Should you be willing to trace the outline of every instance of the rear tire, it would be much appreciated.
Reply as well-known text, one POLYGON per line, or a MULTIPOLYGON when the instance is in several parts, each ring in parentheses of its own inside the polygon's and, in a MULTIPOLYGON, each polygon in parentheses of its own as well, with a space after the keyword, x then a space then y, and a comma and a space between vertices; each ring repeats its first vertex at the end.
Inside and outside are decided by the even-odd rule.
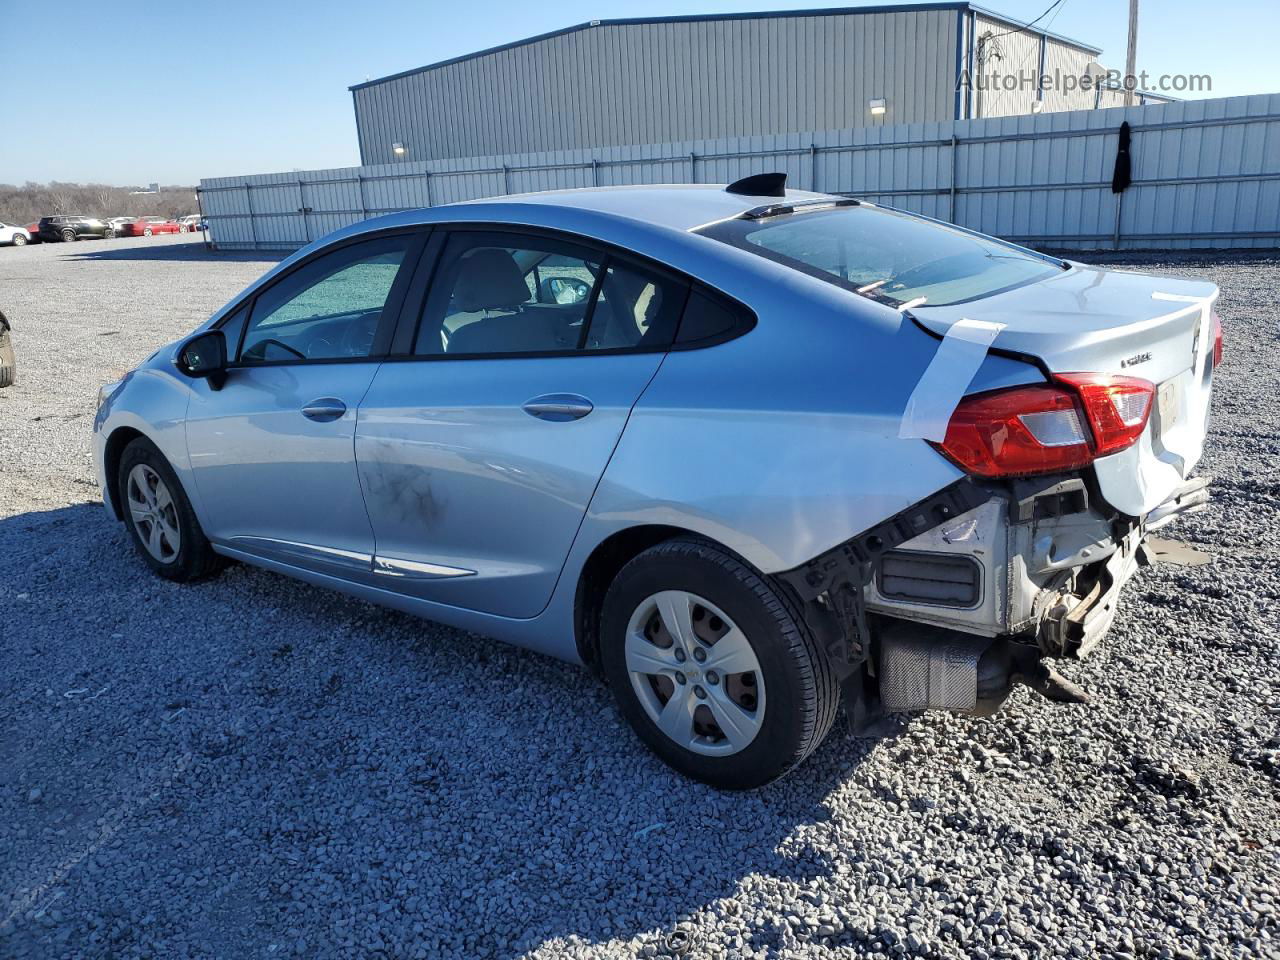
POLYGON ((164 457, 151 441, 140 437, 130 442, 123 451, 117 469, 117 487, 122 516, 138 553, 151 569, 162 577, 179 582, 198 580, 214 573, 222 566, 221 558, 212 549, 200 526, 189 501, 175 473, 164 457))
POLYGON ((15 235, 12 243, 16 246, 22 246, 26 245, 28 241, 24 236, 20 235, 15 235))
POLYGON ((64 242, 74 242, 77 238, 77 234, 72 230, 68 229, 62 231, 61 237, 64 242))
POLYGON ((833 724, 840 694, 831 666, 789 598, 742 561, 718 546, 696 538, 676 538, 642 552, 620 571, 606 594, 601 622, 601 663, 621 712, 641 739, 668 765, 685 775, 720 789, 748 789, 768 783, 795 768, 822 742, 833 724), (683 606, 683 597, 689 597, 688 643, 666 628, 667 610, 683 606), (717 645, 727 640, 735 658, 717 652, 717 645))
POLYGON ((16 360, 10 332, 6 330, 0 330, 0 388, 11 386, 16 381, 16 360))
POLYGON ((144 230, 144 236, 149 237, 153 236, 153 230, 149 227, 144 230))

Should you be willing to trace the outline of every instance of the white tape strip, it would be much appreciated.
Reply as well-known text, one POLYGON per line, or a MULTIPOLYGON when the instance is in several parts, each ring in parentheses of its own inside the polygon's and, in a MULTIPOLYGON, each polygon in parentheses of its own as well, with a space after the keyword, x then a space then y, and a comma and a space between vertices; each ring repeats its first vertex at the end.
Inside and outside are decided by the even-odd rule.
POLYGON ((985 358, 989 346, 1006 325, 1000 323, 964 318, 952 325, 939 345, 932 360, 914 389, 905 408, 898 437, 943 441, 950 418, 985 358))

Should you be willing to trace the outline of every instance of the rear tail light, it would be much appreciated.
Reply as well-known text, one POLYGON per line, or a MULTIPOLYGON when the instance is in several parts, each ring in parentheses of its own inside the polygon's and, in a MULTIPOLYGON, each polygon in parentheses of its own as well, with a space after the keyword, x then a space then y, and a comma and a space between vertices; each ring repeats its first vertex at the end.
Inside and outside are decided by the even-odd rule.
POLYGON ((1056 375, 1056 379, 1075 388, 1083 401, 1093 433, 1095 456, 1103 456, 1120 451, 1132 445, 1145 429, 1151 410, 1155 387, 1151 382, 1140 378, 1094 374, 1073 373, 1056 375))
POLYGON ((1154 384, 1139 378, 1086 373, 1058 374, 1054 384, 1011 388, 965 397, 952 415, 940 451, 968 473, 989 477, 1012 477, 1072 470, 1087 466, 1097 457, 1114 453, 1131 446, 1146 427, 1154 394, 1154 384))
POLYGON ((1218 313, 1214 312, 1211 314, 1212 320, 1213 346, 1213 363, 1215 368, 1223 361, 1224 347, 1223 329, 1218 313))

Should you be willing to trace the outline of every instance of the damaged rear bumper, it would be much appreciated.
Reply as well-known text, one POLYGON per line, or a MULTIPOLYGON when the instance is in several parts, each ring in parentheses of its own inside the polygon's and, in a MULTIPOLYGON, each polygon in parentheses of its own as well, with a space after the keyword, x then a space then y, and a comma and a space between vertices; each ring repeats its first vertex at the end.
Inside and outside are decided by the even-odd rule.
POLYGON ((780 578, 800 596, 808 623, 818 636, 841 677, 854 725, 881 710, 948 709, 987 713, 999 706, 1014 682, 1024 682, 1055 700, 1080 701, 1084 694, 1051 671, 1045 659, 1088 656, 1105 636, 1115 618, 1121 590, 1139 566, 1153 560, 1143 544, 1149 532, 1208 505, 1207 481, 1195 477, 1144 518, 1121 516, 1093 494, 1083 477, 1067 476, 997 483, 964 480, 780 578))

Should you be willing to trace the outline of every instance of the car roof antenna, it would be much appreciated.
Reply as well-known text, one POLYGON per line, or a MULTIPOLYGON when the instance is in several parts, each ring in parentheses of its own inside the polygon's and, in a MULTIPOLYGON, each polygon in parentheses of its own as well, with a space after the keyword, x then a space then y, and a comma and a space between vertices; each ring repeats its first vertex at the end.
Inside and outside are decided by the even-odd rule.
POLYGON ((770 197, 785 197, 786 172, 773 172, 753 175, 742 178, 728 185, 725 189, 727 193, 740 195, 770 197))

